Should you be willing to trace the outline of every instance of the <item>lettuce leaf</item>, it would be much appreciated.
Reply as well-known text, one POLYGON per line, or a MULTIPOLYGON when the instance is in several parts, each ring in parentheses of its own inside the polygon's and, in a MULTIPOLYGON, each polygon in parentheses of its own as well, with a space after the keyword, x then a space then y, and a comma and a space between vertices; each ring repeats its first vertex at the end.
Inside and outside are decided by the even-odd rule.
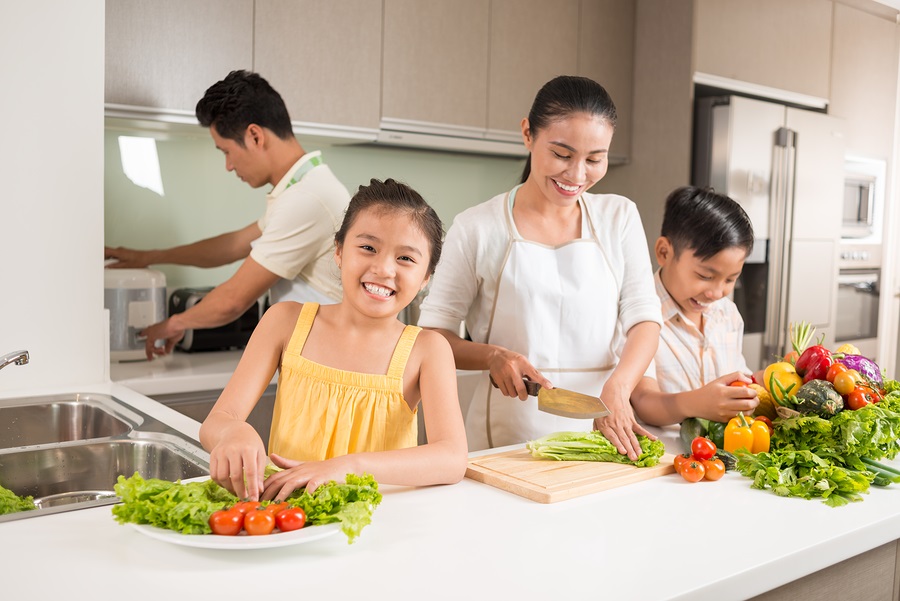
POLYGON ((590 432, 557 432, 526 443, 526 448, 531 451, 533 457, 566 461, 593 461, 629 464, 639 467, 651 467, 657 465, 665 451, 664 444, 658 440, 653 440, 641 435, 637 436, 642 452, 634 462, 626 456, 619 453, 614 445, 599 431, 590 432))
POLYGON ((34 504, 32 496, 28 496, 20 497, 10 490, 0 486, 0 515, 13 513, 30 510, 34 510, 36 508, 34 504))

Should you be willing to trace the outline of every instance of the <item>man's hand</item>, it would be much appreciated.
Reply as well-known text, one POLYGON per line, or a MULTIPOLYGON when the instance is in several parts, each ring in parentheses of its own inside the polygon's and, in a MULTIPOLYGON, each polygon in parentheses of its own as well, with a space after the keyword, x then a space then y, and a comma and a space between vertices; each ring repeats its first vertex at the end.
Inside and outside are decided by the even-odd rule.
POLYGON ((178 342, 184 337, 185 329, 176 323, 174 323, 174 318, 170 318, 152 325, 142 330, 139 335, 146 337, 145 344, 145 352, 148 360, 152 360, 156 356, 164 356, 171 353, 178 342), (164 341, 163 346, 157 346, 157 341, 164 341))

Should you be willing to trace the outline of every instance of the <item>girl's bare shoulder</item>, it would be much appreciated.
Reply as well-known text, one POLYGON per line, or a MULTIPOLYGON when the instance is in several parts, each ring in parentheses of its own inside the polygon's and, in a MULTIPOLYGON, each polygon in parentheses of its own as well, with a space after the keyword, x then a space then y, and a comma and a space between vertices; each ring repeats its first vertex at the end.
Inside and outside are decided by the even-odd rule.
POLYGON ((418 333, 412 353, 420 358, 420 360, 424 358, 452 356, 452 351, 448 341, 439 333, 435 331, 427 329, 423 329, 418 333))
POLYGON ((304 304, 292 301, 282 301, 276 303, 268 308, 264 314, 261 321, 264 321, 270 324, 275 324, 296 323, 304 304))

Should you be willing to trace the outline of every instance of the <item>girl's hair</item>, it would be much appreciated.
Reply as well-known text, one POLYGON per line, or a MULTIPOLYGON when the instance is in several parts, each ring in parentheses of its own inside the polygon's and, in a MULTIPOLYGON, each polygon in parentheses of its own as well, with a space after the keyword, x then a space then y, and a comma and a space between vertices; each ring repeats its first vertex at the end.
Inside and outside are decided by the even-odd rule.
POLYGON ((702 260, 709 259, 721 251, 735 247, 744 248, 748 254, 753 250, 754 235, 751 221, 745 211, 736 201, 725 195, 717 193, 711 188, 700 188, 692 186, 685 186, 676 189, 668 196, 665 206, 661 235, 667 238, 672 245, 676 257, 684 250, 692 250, 695 256, 702 260))
POLYGON ((427 275, 432 275, 440 259, 443 236, 443 224, 434 209, 424 200, 422 196, 409 186, 389 178, 383 182, 377 179, 371 179, 369 186, 361 185, 350 201, 341 226, 335 234, 334 240, 339 249, 343 246, 347 233, 360 213, 367 210, 372 210, 388 213, 405 213, 427 238, 430 245, 430 256, 427 275))
MULTIPOLYGON (((545 84, 537 93, 528 116, 528 124, 532 137, 554 121, 563 119, 575 113, 583 113, 602 118, 615 130, 617 119, 616 107, 607 91, 598 83, 588 78, 576 76, 558 76, 545 84)), ((524 183, 530 174, 531 166, 530 154, 527 159, 520 183, 524 183)))

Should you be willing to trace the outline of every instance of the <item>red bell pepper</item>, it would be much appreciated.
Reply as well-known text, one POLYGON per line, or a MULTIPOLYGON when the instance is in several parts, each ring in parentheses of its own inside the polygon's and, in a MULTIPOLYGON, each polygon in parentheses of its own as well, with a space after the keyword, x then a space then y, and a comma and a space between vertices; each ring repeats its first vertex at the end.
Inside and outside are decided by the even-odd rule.
POLYGON ((825 380, 829 368, 834 362, 831 351, 819 344, 808 347, 804 350, 797 359, 795 367, 797 371, 803 378, 804 383, 814 379, 818 379, 825 380))

